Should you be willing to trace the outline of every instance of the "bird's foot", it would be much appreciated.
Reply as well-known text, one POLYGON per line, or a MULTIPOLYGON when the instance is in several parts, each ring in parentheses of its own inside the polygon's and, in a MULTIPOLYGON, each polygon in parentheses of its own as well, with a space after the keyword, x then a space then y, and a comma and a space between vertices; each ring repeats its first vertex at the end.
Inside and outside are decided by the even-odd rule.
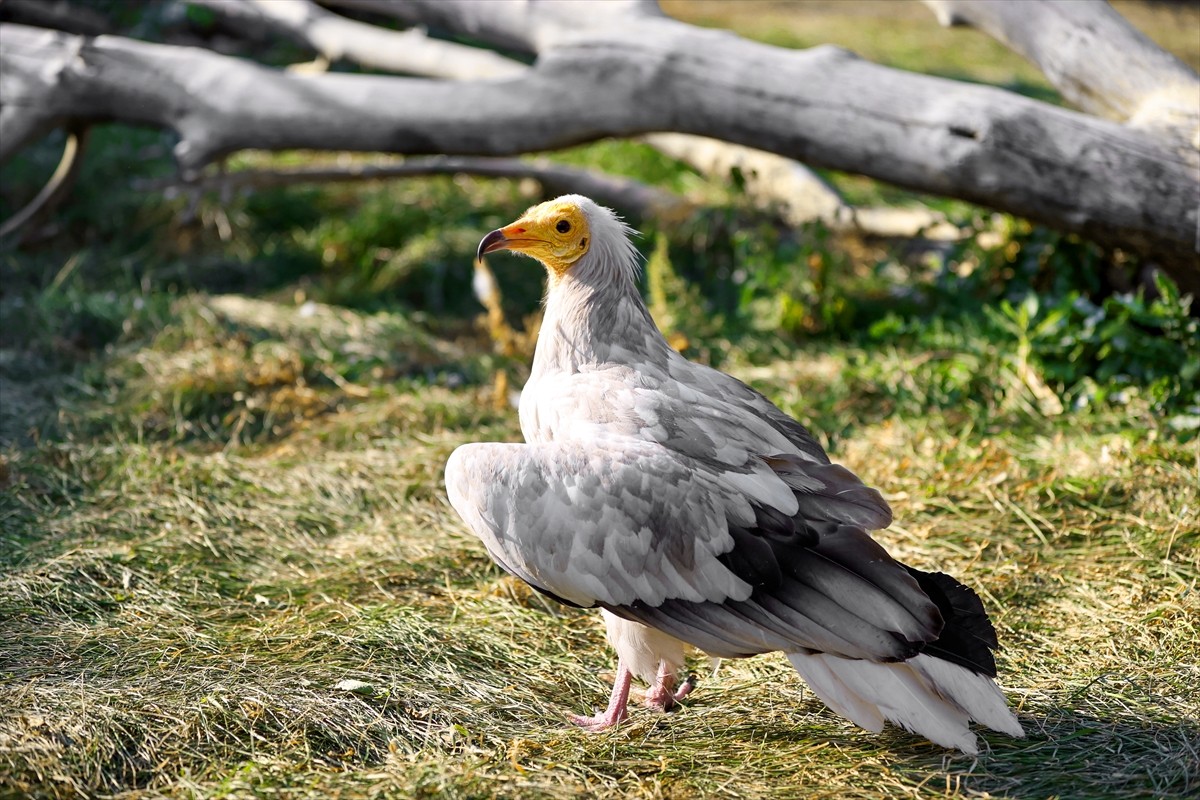
POLYGON ((648 708, 665 712, 673 710, 677 703, 693 691, 698 683, 695 674, 690 674, 678 690, 674 690, 674 675, 660 673, 659 681, 646 692, 644 705, 648 708))
POLYGON ((697 676, 692 672, 687 678, 674 695, 674 700, 677 701, 681 700, 692 692, 696 687, 698 683, 697 676))
POLYGON ((646 692, 644 702, 644 706, 649 709, 665 712, 672 711, 676 704, 675 693, 669 690, 658 687, 654 687, 646 692))
POLYGON ((589 732, 598 732, 614 727, 627 717, 627 707, 633 674, 619 661, 617 673, 609 703, 607 709, 603 712, 590 717, 579 715, 569 715, 570 722, 589 732))
POLYGON ((615 710, 611 709, 593 716, 586 716, 573 714, 569 715, 569 720, 575 725, 589 732, 600 732, 616 726, 627 717, 627 711, 625 705, 615 710))

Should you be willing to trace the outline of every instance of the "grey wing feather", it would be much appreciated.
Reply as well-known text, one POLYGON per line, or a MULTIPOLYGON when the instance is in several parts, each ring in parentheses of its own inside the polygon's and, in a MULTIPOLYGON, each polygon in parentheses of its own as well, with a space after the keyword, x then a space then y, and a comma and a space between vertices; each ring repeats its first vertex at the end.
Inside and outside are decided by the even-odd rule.
POLYGON ((798 516, 809 519, 837 521, 870 529, 887 528, 892 522, 892 510, 879 492, 864 485, 858 477, 841 465, 833 464, 821 446, 805 427, 778 408, 765 396, 733 377, 713 369, 687 362, 692 382, 709 384, 729 402, 738 404, 749 414, 761 419, 790 442, 796 449, 796 454, 760 452, 776 472, 794 489, 801 504, 798 516))
POLYGON ((879 492, 864 485, 858 477, 844 467, 833 463, 810 432, 755 390, 725 373, 681 359, 670 364, 669 375, 680 384, 664 383, 657 387, 655 412, 656 426, 648 426, 640 435, 648 435, 673 450, 716 467, 735 468, 746 455, 762 457, 793 491, 801 507, 793 514, 799 519, 835 521, 871 529, 887 528, 892 522, 892 510, 879 492), (794 452, 785 452, 781 446, 793 448, 794 452))
MULTIPOLYGON (((753 503, 750 515, 744 512, 745 497, 726 482, 757 480, 755 474, 712 473, 699 464, 652 442, 597 440, 587 447, 572 443, 467 445, 456 450, 446 468, 450 501, 500 565, 540 590, 580 606, 602 605, 620 616, 649 624, 715 655, 738 656, 774 650, 817 650, 858 658, 894 660, 912 657, 924 642, 935 640, 943 624, 939 611, 910 574, 874 543, 862 528, 753 503)), ((830 466, 787 457, 775 460, 773 475, 806 499, 843 480, 847 495, 869 491, 830 466)), ((862 515, 880 514, 866 501, 862 515)))
POLYGON ((671 378, 684 383, 707 395, 718 395, 726 402, 760 419, 789 441, 803 458, 818 463, 828 464, 830 460, 821 445, 805 427, 780 409, 765 396, 738 379, 721 371, 680 358, 671 362, 669 369, 671 378))
POLYGON ((645 442, 621 441, 618 446, 561 444, 470 444, 457 449, 446 466, 447 490, 452 504, 500 565, 535 587, 578 605, 649 603, 657 605, 671 598, 705 602, 748 597, 750 587, 717 558, 734 547, 727 516, 737 516, 745 501, 690 468, 667 449, 645 442))
POLYGON ((806 544, 800 536, 782 537, 758 530, 735 530, 735 553, 747 549, 750 541, 764 541, 766 546, 759 557, 770 565, 739 563, 730 555, 723 558, 734 571, 755 586, 750 597, 716 604, 671 600, 655 605, 640 603, 608 609, 617 615, 661 629, 718 657, 740 657, 773 650, 810 650, 879 661, 900 661, 918 654, 926 643, 937 640, 945 624, 940 610, 903 566, 889 557, 861 528, 830 523, 820 525, 815 541, 806 544))
POLYGON ((841 465, 830 463, 815 463, 790 454, 775 454, 764 459, 773 470, 795 493, 799 506, 797 518, 837 522, 861 527, 869 530, 886 528, 892 523, 892 511, 886 501, 878 491, 865 485, 857 476, 841 465))

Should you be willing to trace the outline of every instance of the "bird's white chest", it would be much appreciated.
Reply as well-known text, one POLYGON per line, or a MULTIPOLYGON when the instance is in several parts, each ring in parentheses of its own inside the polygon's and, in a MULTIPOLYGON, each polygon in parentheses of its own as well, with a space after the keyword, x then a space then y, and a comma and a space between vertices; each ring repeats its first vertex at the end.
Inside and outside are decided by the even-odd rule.
POLYGON ((639 393, 636 387, 604 370, 591 373, 555 373, 532 377, 522 393, 519 408, 522 432, 527 442, 536 443, 614 436, 643 438, 647 423, 653 423, 654 411, 638 398, 639 393))
POLYGON ((544 443, 568 438, 575 427, 593 417, 594 400, 578 390, 570 375, 552 374, 539 377, 535 375, 526 385, 522 393, 519 408, 519 417, 524 438, 530 443, 544 443))
POLYGON ((532 444, 550 441, 552 437, 544 433, 542 421, 542 411, 538 396, 538 378, 531 378, 523 388, 519 403, 519 419, 523 437, 527 442, 532 444))

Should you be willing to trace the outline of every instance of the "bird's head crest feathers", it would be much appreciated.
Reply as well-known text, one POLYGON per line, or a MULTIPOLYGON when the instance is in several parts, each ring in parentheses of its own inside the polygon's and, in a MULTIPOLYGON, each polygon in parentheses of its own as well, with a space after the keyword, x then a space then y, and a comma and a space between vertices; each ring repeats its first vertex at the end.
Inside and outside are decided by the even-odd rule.
POLYGON ((480 243, 477 257, 500 250, 508 250, 535 258, 546 267, 552 283, 586 264, 592 269, 612 270, 615 274, 635 279, 638 266, 638 254, 629 237, 636 234, 616 213, 581 195, 566 195, 531 207, 517 220, 488 234, 480 243))

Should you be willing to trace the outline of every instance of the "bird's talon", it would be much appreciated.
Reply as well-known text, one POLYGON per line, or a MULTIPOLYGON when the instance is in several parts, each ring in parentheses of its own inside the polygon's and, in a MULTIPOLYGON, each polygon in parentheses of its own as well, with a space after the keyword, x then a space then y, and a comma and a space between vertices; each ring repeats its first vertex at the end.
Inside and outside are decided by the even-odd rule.
POLYGON ((673 699, 677 701, 681 700, 692 692, 697 687, 698 683, 697 675, 693 674, 689 674, 687 678, 675 693, 673 699))

